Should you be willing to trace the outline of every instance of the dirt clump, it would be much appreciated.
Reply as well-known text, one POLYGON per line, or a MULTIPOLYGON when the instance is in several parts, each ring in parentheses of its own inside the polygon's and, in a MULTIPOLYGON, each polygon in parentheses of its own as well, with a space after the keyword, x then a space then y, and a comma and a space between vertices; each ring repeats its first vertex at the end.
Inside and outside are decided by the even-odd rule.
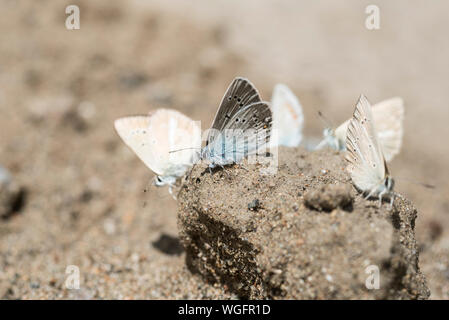
POLYGON ((241 297, 253 299, 275 298, 296 299, 426 299, 430 294, 418 264, 418 253, 414 233, 414 222, 418 212, 408 200, 399 195, 392 208, 385 202, 380 209, 377 201, 366 200, 354 189, 346 172, 343 156, 333 151, 308 152, 299 148, 281 148, 279 155, 280 162, 277 174, 263 175, 261 166, 244 163, 210 173, 206 165, 200 164, 195 166, 183 185, 179 194, 178 226, 181 240, 185 248, 187 265, 192 272, 202 275, 206 280, 222 284, 241 297), (379 270, 379 289, 368 289, 372 268, 379 270))

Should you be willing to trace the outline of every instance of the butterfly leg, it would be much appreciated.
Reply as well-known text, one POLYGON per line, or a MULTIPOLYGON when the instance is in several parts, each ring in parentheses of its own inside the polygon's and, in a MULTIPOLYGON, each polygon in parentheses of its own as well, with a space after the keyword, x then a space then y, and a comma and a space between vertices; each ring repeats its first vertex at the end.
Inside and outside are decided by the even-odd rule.
POLYGON ((363 198, 366 200, 367 200, 375 193, 376 189, 374 189, 370 191, 366 197, 363 198))
POLYGON ((394 208, 393 207, 394 199, 395 199, 395 195, 393 192, 390 197, 390 209, 394 208))
POLYGON ((380 203, 379 204, 379 208, 380 208, 382 204, 382 200, 383 196, 387 193, 387 189, 382 190, 379 194, 379 199, 380 203))
POLYGON ((382 191, 379 195, 379 207, 380 209, 382 205, 382 201, 383 193, 382 191))
POLYGON ((327 144, 328 146, 328 142, 327 139, 323 139, 318 145, 313 148, 313 150, 318 150, 323 149, 327 144))
POLYGON ((230 179, 230 175, 227 171, 224 166, 220 165, 220 166, 222 169, 222 173, 226 175, 228 179, 229 177, 230 179))
POLYGON ((177 196, 173 194, 173 186, 170 184, 168 188, 169 194, 175 199, 173 200, 177 200, 176 197, 177 196))
POLYGON ((194 163, 187 174, 186 174, 185 178, 186 176, 186 181, 189 177, 190 179, 191 173, 192 173, 194 168, 196 165, 196 163, 194 163))

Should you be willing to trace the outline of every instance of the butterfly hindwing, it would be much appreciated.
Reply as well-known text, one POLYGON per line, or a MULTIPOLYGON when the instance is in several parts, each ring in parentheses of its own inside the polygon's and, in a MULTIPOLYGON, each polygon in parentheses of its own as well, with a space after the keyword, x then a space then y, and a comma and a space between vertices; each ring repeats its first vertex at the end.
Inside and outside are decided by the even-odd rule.
POLYGON ((222 165, 237 162, 247 156, 266 151, 266 147, 270 137, 272 119, 271 110, 267 102, 257 102, 246 107, 240 110, 227 122, 224 128, 208 147, 209 153, 216 162, 222 165))

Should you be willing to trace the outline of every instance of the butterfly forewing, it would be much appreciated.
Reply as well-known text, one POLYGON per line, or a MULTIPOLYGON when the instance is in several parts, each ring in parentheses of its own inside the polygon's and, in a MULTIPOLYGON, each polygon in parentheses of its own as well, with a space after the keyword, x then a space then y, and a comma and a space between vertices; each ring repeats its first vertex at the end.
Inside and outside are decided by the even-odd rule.
POLYGON ((115 120, 114 125, 117 132, 127 146, 137 155, 139 159, 143 161, 145 165, 157 174, 162 174, 162 168, 157 165, 156 156, 150 142, 149 125, 150 127, 150 116, 145 116, 133 116, 125 117, 115 120))
POLYGON ((191 165, 193 161, 192 157, 198 152, 201 145, 201 135, 199 126, 191 119, 178 111, 169 109, 159 109, 151 116, 150 123, 150 135, 153 149, 158 158, 159 162, 167 167, 174 167, 178 166, 191 165))
POLYGON ((253 103, 261 101, 258 91, 247 79, 239 77, 233 80, 223 97, 211 127, 207 140, 206 145, 213 139, 213 133, 215 133, 223 130, 227 122, 241 109, 253 103))
POLYGON ((201 134, 199 126, 192 120, 178 111, 167 109, 158 109, 150 114, 150 116, 133 116, 117 119, 114 123, 116 130, 127 146, 131 148, 144 163, 148 167, 159 176, 167 176, 178 177, 182 175, 187 167, 191 166, 193 162, 193 158, 195 154, 201 146, 201 134), (178 151, 172 153, 172 150, 178 151))
POLYGON ((349 122, 346 141, 347 154, 346 158, 349 163, 348 169, 355 184, 359 188, 365 191, 369 191, 381 184, 385 177, 386 171, 385 161, 380 147, 375 128, 370 104, 366 98, 362 95, 357 104, 353 117, 349 122))

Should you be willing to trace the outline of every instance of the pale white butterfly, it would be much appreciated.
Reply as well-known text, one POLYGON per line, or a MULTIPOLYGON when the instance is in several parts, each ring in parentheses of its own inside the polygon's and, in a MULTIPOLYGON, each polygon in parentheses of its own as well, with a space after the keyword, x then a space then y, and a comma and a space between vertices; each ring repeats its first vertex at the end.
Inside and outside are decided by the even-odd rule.
POLYGON ((365 96, 362 94, 357 103, 353 116, 349 121, 346 140, 346 147, 347 151, 346 158, 348 165, 347 169, 356 188, 366 194, 366 198, 374 196, 379 197, 380 205, 384 196, 390 197, 390 207, 394 200, 394 194, 393 190, 394 184, 394 180, 389 174, 376 129, 377 124, 372 113, 371 106, 365 96))
MULTIPOLYGON (((372 112, 374 121, 376 124, 377 135, 386 161, 389 162, 400 152, 402 142, 403 132, 404 104, 402 98, 396 97, 381 102, 372 106, 372 112)), ((346 138, 348 125, 350 120, 347 120, 334 130, 329 128, 325 129, 323 134, 325 139, 315 148, 319 149, 327 145, 336 150, 344 151, 346 147, 346 138)))
POLYGON ((271 146, 282 146, 295 147, 299 145, 302 139, 302 130, 304 123, 304 117, 302 108, 300 102, 290 89, 285 84, 277 84, 274 88, 271 102, 271 106, 273 114, 273 132, 277 134, 277 139, 273 136, 271 140, 271 146))
POLYGON ((114 125, 117 132, 127 146, 131 148, 144 163, 149 168, 156 174, 154 184, 158 186, 169 185, 171 194, 171 187, 176 183, 177 179, 183 176, 187 170, 196 161, 195 157, 198 151, 201 147, 201 130, 197 123, 188 117, 175 110, 167 109, 159 109, 147 116, 133 116, 125 117, 115 120, 114 125), (178 152, 169 152, 175 150, 178 152))
POLYGON ((206 146, 202 149, 201 158, 209 161, 209 168, 213 168, 218 165, 222 167, 229 164, 240 162, 244 157, 258 153, 268 145, 270 136, 272 120, 272 113, 268 103, 261 101, 260 97, 256 88, 245 78, 237 77, 231 83, 223 97, 207 137, 206 146))

